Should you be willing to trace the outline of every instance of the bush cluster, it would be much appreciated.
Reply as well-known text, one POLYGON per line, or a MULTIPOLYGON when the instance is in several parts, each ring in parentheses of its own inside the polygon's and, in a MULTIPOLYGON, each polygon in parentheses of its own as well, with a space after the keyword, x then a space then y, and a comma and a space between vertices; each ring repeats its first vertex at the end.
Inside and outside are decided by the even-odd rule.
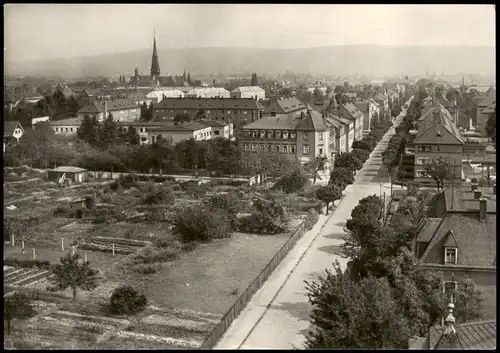
POLYGON ((173 221, 175 232, 179 234, 184 242, 189 242, 196 241, 205 242, 221 238, 226 238, 232 235, 231 219, 227 214, 216 210, 207 209, 202 205, 196 205, 178 209, 175 214, 173 221))
POLYGON ((251 215, 244 217, 240 219, 240 230, 243 232, 248 233, 272 235, 287 232, 290 219, 285 207, 281 205, 273 198, 269 200, 258 198, 253 201, 253 210, 251 215))
POLYGON ((126 315, 135 314, 145 309, 147 302, 145 295, 141 294, 131 286, 123 286, 114 290, 114 291, 110 299, 110 310, 112 314, 117 315, 126 315))
POLYGON ((304 221, 304 224, 306 231, 312 229, 319 219, 319 215, 317 211, 313 209, 310 209, 304 221))
POLYGON ((309 178, 305 172, 301 169, 298 168, 280 178, 273 187, 274 190, 280 190, 286 193, 295 193, 303 190, 307 186, 309 182, 309 178))

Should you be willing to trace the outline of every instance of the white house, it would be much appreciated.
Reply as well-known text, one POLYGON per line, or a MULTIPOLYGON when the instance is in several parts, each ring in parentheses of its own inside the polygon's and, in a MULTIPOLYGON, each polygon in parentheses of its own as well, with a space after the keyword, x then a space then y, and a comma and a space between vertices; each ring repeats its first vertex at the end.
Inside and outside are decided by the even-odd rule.
POLYGON ((265 90, 257 86, 241 86, 231 91, 231 97, 236 98, 253 98, 257 100, 266 99, 265 90))
POLYGON ((4 131, 3 150, 5 154, 6 144, 7 146, 18 143, 20 138, 24 135, 24 130, 22 126, 19 122, 15 121, 4 121, 4 131))
POLYGON ((165 98, 179 98, 179 97, 183 98, 187 95, 184 92, 177 89, 171 89, 167 90, 155 90, 147 94, 146 97, 153 99, 156 99, 156 104, 165 98))
POLYGON ((227 90, 223 88, 217 87, 196 87, 198 88, 194 88, 186 93, 186 97, 195 98, 215 98, 220 97, 225 98, 229 98, 231 97, 231 93, 227 90))
POLYGON ((32 127, 36 124, 40 122, 47 122, 51 119, 50 118, 49 116, 46 116, 42 117, 32 118, 32 127))

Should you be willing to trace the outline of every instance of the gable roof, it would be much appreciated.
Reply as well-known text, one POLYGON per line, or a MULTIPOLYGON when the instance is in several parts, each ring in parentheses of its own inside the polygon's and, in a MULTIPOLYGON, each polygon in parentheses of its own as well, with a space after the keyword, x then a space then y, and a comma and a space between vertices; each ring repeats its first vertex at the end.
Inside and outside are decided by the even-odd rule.
POLYGON ((240 93, 247 92, 253 92, 260 93, 266 91, 260 87, 256 86, 241 86, 232 90, 231 92, 242 92, 240 93))
POLYGON ((4 138, 7 137, 11 136, 14 132, 15 129, 19 127, 24 133, 24 130, 19 122, 15 121, 4 121, 4 138))
POLYGON ((50 121, 48 122, 49 126, 75 126, 79 127, 81 124, 83 120, 83 118, 77 118, 70 118, 52 121, 50 121))
POLYGON ((299 100, 295 97, 282 97, 278 98, 272 99, 264 111, 264 113, 271 113, 275 112, 279 114, 287 114, 296 111, 301 110, 306 108, 306 105, 299 100))
POLYGON ((450 229, 445 236, 445 240, 443 246, 446 247, 454 247, 458 248, 458 242, 456 238, 452 229, 450 229))
POLYGON ((456 334, 444 335, 445 327, 439 326, 431 327, 429 331, 429 348, 433 350, 436 349, 463 349, 467 350, 476 349, 496 349, 496 320, 489 320, 485 321, 472 322, 456 325, 455 326, 456 334))
POLYGON ((310 109, 312 110, 308 110, 304 117, 300 121, 295 130, 312 131, 323 131, 328 129, 321 114, 318 111, 310 109))
POLYGON ((214 127, 224 127, 230 124, 220 121, 210 120, 206 119, 202 119, 197 121, 199 122, 199 123, 207 126, 214 127))
POLYGON ((443 144, 463 144, 465 143, 456 125, 451 121, 451 117, 447 109, 437 102, 433 107, 426 108, 418 122, 418 132, 413 143, 419 144, 426 143, 432 144, 436 143, 443 144), (442 136, 438 136, 437 132, 442 136))
POLYGON ((180 132, 184 131, 185 132, 191 132, 201 130, 206 128, 209 126, 195 122, 192 123, 177 125, 169 125, 161 126, 150 128, 148 128, 148 131, 159 131, 157 132, 165 131, 167 132, 172 131, 172 132, 176 131, 180 132))

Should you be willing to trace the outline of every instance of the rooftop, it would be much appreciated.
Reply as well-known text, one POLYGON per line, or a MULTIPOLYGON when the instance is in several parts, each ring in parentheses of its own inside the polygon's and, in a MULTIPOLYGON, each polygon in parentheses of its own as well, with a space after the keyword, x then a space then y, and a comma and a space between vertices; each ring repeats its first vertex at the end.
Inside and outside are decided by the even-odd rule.
POLYGON ((275 112, 279 114, 286 114, 291 113, 295 111, 301 110, 306 108, 306 105, 299 100, 295 97, 281 97, 276 99, 272 99, 266 108, 264 112, 269 113, 275 112))
POLYGON ((166 98, 154 106, 155 108, 166 109, 192 109, 221 110, 259 110, 263 109, 262 107, 258 102, 251 98, 166 98))
POLYGON ((130 99, 113 99, 115 100, 100 101, 96 101, 91 104, 84 107, 79 110, 78 113, 99 113, 104 112, 104 103, 106 102, 107 106, 106 108, 108 112, 112 112, 118 110, 122 110, 133 109, 138 108, 136 102, 130 99))
POLYGON ((192 123, 175 125, 169 125, 154 127, 147 130, 150 131, 180 131, 189 132, 201 130, 206 128, 209 126, 195 122, 192 123))
POLYGON ((87 169, 79 168, 80 167, 66 166, 61 166, 51 170, 52 171, 56 172, 71 173, 76 173, 83 172, 87 171, 87 169))
POLYGON ((482 350, 491 350, 496 348, 496 320, 489 320, 485 321, 472 322, 456 325, 455 326, 456 333, 444 336, 445 327, 439 326, 435 327, 431 327, 429 334, 429 349, 458 349, 471 350, 475 349, 482 350))
POLYGON ((240 86, 231 91, 232 92, 259 92, 259 93, 264 91, 261 87, 255 86, 240 86))
POLYGON ((22 127, 19 122, 15 121, 4 121, 4 137, 7 137, 12 135, 14 131, 18 126, 22 128, 22 127))
POLYGON ((68 119, 64 119, 52 121, 49 122, 50 127, 51 126, 80 126, 83 120, 83 118, 66 118, 68 119))

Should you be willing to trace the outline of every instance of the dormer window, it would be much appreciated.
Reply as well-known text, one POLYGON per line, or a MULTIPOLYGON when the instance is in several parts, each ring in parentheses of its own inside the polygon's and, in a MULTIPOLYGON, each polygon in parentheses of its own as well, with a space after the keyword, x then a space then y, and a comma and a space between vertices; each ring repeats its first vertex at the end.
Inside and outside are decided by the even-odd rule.
POLYGON ((451 264, 456 265, 457 263, 457 248, 453 248, 447 247, 445 249, 445 264, 451 264))
POLYGON ((288 132, 283 132, 283 137, 284 139, 288 139, 288 132))

